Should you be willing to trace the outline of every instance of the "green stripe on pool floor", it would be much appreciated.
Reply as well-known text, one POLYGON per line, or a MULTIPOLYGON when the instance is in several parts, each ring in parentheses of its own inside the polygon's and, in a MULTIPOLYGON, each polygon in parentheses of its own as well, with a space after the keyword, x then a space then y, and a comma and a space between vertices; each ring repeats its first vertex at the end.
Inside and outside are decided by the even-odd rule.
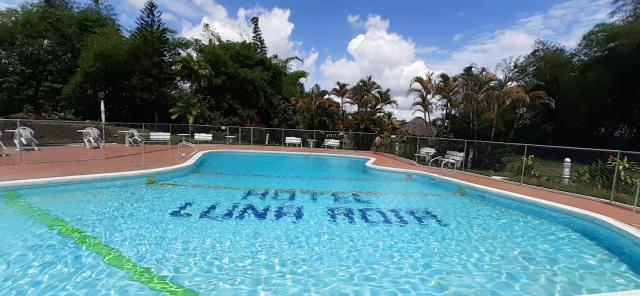
POLYGON ((17 209, 38 221, 44 224, 51 229, 56 229, 59 235, 73 239, 76 244, 102 257, 103 261, 108 265, 131 273, 129 280, 138 282, 154 290, 170 295, 199 295, 194 291, 171 282, 165 276, 161 276, 154 273, 151 268, 142 266, 131 259, 126 257, 118 250, 103 243, 98 239, 87 234, 61 218, 57 217, 21 198, 19 194, 15 192, 9 192, 4 194, 5 203, 11 207, 17 209))

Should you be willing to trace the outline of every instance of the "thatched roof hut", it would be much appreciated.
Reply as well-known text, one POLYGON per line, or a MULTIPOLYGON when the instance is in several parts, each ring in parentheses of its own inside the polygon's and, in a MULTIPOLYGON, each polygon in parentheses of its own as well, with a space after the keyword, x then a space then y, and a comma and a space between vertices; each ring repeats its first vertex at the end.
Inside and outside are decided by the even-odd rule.
POLYGON ((436 136, 438 132, 436 127, 430 123, 426 123, 424 119, 420 117, 416 117, 411 120, 407 122, 403 123, 397 132, 404 134, 405 132, 410 135, 416 136, 427 137, 432 137, 436 136))

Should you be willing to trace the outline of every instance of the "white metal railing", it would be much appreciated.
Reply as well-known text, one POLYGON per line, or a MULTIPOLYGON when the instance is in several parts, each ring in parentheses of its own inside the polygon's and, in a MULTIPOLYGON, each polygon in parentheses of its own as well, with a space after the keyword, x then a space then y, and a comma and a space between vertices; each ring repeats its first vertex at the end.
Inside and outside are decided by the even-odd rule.
MULTIPOLYGON (((635 184, 640 177, 637 166, 640 161, 640 152, 611 149, 602 149, 477 140, 401 135, 388 135, 382 137, 381 149, 385 152, 413 160, 421 148, 429 147, 435 150, 434 157, 443 156, 448 151, 455 151, 464 156, 458 168, 463 171, 523 184, 605 199, 612 203, 635 205, 637 201, 634 197, 638 190, 635 184)), ((119 157, 127 153, 140 157, 142 166, 152 163, 152 159, 145 158, 145 154, 171 149, 172 144, 177 146, 175 159, 180 159, 183 146, 178 144, 195 133, 211 134, 214 144, 272 145, 284 147, 286 137, 300 138, 304 147, 319 147, 327 138, 341 141, 338 149, 371 149, 376 135, 372 133, 299 129, 188 124, 106 122, 103 127, 102 122, 88 121, 74 121, 14 119, 0 119, 0 131, 27 125, 35 131, 34 136, 44 148, 39 152, 13 151, 7 133, 0 137, 0 142, 7 143, 6 152, 10 156, 0 157, 0 166, 7 165, 40 162, 78 161, 119 157), (102 130, 105 145, 104 149, 75 153, 71 155, 56 155, 48 146, 63 146, 79 144, 82 140, 77 130, 93 126, 102 130), (140 149, 121 150, 125 135, 117 131, 136 129, 141 133, 162 132, 172 134, 165 145, 141 145, 140 149), (48 153, 50 157, 42 157, 48 153)))

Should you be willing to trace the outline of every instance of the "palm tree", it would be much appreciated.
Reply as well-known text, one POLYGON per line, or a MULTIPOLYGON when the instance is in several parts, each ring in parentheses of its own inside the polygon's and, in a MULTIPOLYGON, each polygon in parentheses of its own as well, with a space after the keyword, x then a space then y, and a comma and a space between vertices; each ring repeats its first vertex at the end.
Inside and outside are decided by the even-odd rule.
POLYGON ((212 80, 213 76, 213 72, 210 66, 206 62, 201 59, 195 57, 190 53, 188 53, 178 59, 176 63, 176 74, 178 80, 187 81, 189 84, 189 90, 191 95, 194 95, 196 88, 200 86, 207 86, 212 80))
POLYGON ((444 112, 443 117, 443 125, 446 130, 451 116, 451 111, 459 106, 459 101, 456 100, 455 94, 457 85, 455 79, 451 77, 445 73, 441 73, 437 76, 438 78, 437 82, 435 86, 435 93, 437 96, 441 107, 444 112))
POLYGON ((506 104, 512 105, 515 110, 515 117, 513 126, 510 133, 509 140, 513 139, 514 133, 524 120, 530 120, 534 113, 533 107, 546 107, 555 108, 555 100, 549 96, 543 91, 532 91, 527 94, 524 87, 518 87, 509 91, 512 94, 506 104))
POLYGON ((357 105, 358 111, 362 111, 369 112, 374 111, 376 103, 378 98, 377 93, 382 88, 379 84, 373 80, 371 76, 369 76, 364 79, 362 79, 353 87, 351 89, 349 93, 349 99, 348 104, 357 105))
POLYGON ((377 100, 375 108, 376 113, 380 114, 385 113, 384 107, 389 106, 395 106, 397 109, 397 101, 391 97, 391 90, 388 88, 384 90, 378 90, 377 93, 377 100))
POLYGON ((343 118, 345 114, 344 107, 344 101, 347 97, 349 93, 349 89, 348 85, 350 84, 341 82, 337 81, 339 82, 336 82, 336 86, 332 89, 330 94, 335 96, 339 98, 340 100, 340 104, 341 114, 343 118))
POLYGON ((188 96, 184 96, 174 107, 169 110, 170 116, 174 120, 179 117, 184 117, 189 126, 189 133, 191 133, 191 126, 194 122, 202 120, 210 115, 206 105, 201 102, 195 97, 188 96))
POLYGON ((473 139, 478 139, 480 119, 484 116, 483 111, 488 101, 487 98, 491 96, 491 91, 494 86, 496 77, 484 67, 478 67, 473 64, 464 68, 462 72, 454 77, 455 82, 455 86, 453 94, 454 99, 460 103, 460 107, 458 111, 469 124, 469 130, 473 139))
POLYGON ((294 98, 293 102, 296 108, 297 113, 301 118, 306 128, 315 129, 322 127, 330 129, 334 126, 340 113, 339 104, 335 101, 327 97, 329 93, 325 90, 322 90, 319 85, 315 84, 304 96, 298 98, 294 98))
POLYGON ((389 135, 392 134, 393 130, 398 128, 399 124, 396 118, 395 119, 395 114, 391 111, 385 111, 383 115, 383 121, 385 133, 389 135))
POLYGON ((427 72, 424 77, 420 76, 416 76, 410 80, 410 86, 408 91, 408 95, 415 95, 414 102, 410 108, 417 107, 420 108, 414 112, 422 112, 424 117, 425 123, 425 127, 431 120, 430 115, 434 110, 434 104, 432 101, 435 91, 435 85, 433 77, 433 73, 427 72))

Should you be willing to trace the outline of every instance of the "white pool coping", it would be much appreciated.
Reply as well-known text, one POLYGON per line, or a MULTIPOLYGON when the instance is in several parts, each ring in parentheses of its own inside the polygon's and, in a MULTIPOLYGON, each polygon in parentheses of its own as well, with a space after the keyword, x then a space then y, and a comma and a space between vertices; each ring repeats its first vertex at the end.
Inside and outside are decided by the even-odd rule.
MULTIPOLYGON (((122 178, 127 177, 140 176, 173 171, 194 165, 204 154, 220 152, 257 153, 291 154, 314 155, 368 159, 365 166, 370 168, 387 171, 406 173, 418 174, 494 193, 499 195, 513 198, 517 200, 523 200, 533 204, 575 214, 581 217, 609 228, 631 238, 640 244, 640 230, 610 217, 582 209, 525 195, 520 194, 476 184, 428 172, 406 169, 392 168, 383 166, 375 165, 376 158, 368 156, 310 152, 284 151, 245 150, 235 149, 221 149, 219 150, 212 150, 200 151, 191 158, 183 163, 176 165, 166 167, 143 170, 108 173, 42 178, 5 181, 0 181, 0 189, 16 187, 27 187, 50 184, 71 183, 75 183, 81 181, 92 181, 102 179, 122 178)), ((625 291, 600 294, 593 294, 600 296, 621 296, 640 295, 640 288, 639 290, 625 291)))

